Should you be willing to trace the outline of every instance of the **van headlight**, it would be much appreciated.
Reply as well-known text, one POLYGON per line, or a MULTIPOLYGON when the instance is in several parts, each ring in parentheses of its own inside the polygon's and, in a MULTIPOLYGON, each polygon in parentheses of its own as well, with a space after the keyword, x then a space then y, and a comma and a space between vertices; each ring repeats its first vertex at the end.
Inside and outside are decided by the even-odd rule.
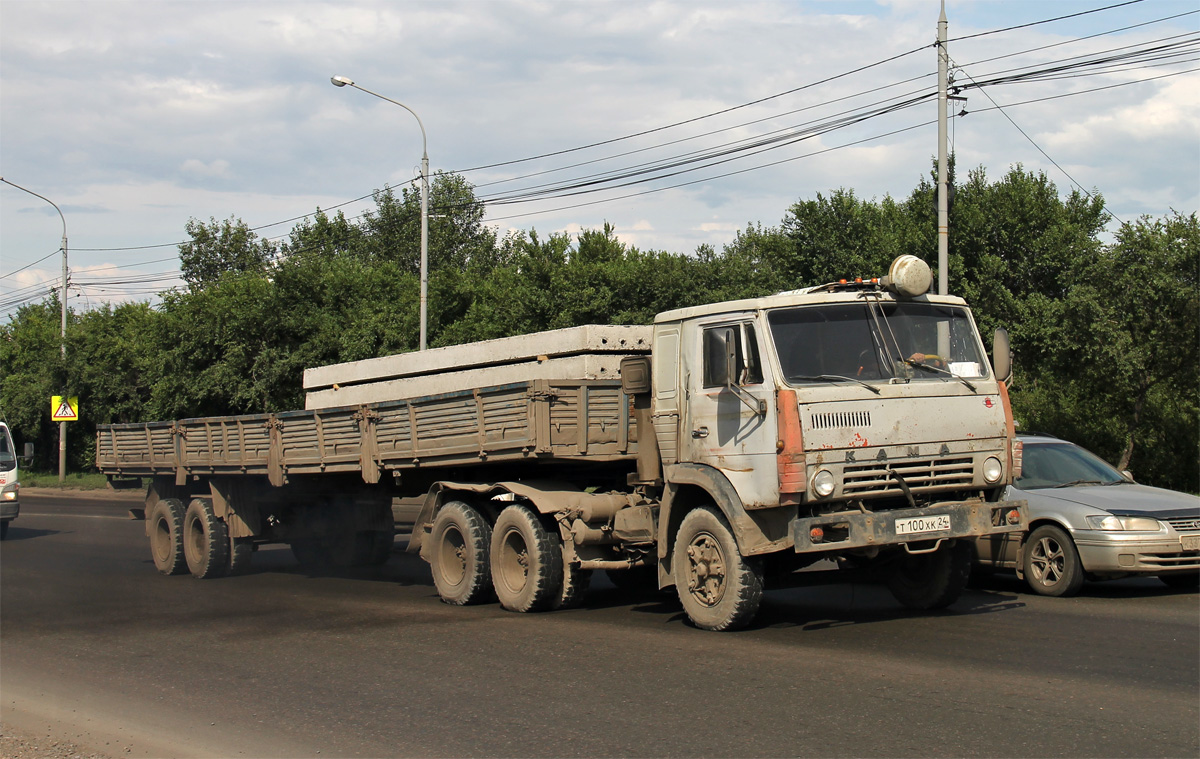
POLYGON ((998 458, 990 457, 983 462, 983 474, 985 481, 991 484, 999 482, 1003 474, 1003 467, 998 458))
POLYGON ((827 470, 820 470, 814 477, 812 483, 812 489, 815 495, 819 497, 826 497, 830 495, 834 492, 836 484, 833 474, 827 470))

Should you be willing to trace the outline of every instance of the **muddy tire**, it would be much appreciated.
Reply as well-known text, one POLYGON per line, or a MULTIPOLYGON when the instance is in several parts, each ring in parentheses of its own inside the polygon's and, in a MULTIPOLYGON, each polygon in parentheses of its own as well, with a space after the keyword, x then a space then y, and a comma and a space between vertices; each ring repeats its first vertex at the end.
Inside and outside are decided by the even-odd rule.
POLYGON ((438 594, 444 603, 461 606, 488 602, 493 597, 490 561, 492 528, 476 509, 462 501, 450 501, 443 506, 434 520, 429 538, 431 571, 438 594))
POLYGON ((590 584, 593 572, 568 565, 564 560, 562 582, 558 596, 550 608, 555 610, 576 608, 581 604, 590 584))
POLYGON ((228 573, 230 566, 230 540, 225 523, 216 516, 209 498, 196 498, 191 501, 184 515, 183 526, 183 551, 189 571, 198 579, 209 579, 224 576, 228 573))
POLYGON ((1062 529, 1053 525, 1041 525, 1030 534, 1023 547, 1023 571, 1026 582, 1037 594, 1054 597, 1069 597, 1078 593, 1084 581, 1084 571, 1075 546, 1070 536, 1062 529))
POLYGON ((490 554, 492 579, 498 600, 503 608, 517 612, 541 611, 552 607, 562 592, 563 577, 561 544, 558 536, 547 531, 534 513, 524 506, 511 505, 501 512, 493 529, 490 554))
POLYGON ((943 544, 934 553, 905 555, 888 566, 887 586, 896 600, 909 609, 928 610, 944 608, 955 602, 961 595, 970 577, 972 558, 969 541, 959 540, 951 545, 943 544))
POLYGON ((183 547, 183 524, 186 509, 179 499, 160 499, 151 510, 149 517, 150 547, 156 568, 161 574, 169 576, 183 574, 188 570, 183 547))
POLYGON ((248 572, 252 564, 252 558, 254 550, 254 539, 250 537, 230 538, 230 560, 229 575, 242 575, 248 572))
POLYGON ((683 520, 675 539, 672 562, 677 592, 686 614, 698 628, 715 631, 727 631, 739 629, 749 624, 757 613, 763 595, 763 576, 760 562, 741 556, 735 539, 725 519, 715 507, 705 506, 691 511, 683 520))

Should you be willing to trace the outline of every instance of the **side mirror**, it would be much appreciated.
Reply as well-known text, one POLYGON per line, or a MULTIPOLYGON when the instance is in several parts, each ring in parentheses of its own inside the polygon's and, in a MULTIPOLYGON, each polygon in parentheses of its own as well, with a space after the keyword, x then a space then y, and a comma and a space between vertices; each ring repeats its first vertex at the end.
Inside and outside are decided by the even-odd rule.
POLYGON ((1012 360, 1009 336, 1007 330, 1003 328, 996 328, 993 343, 993 352, 994 370, 997 380, 1006 382, 1012 378, 1012 360))
POLYGON ((726 387, 731 388, 738 384, 739 364, 737 353, 737 344, 733 328, 728 328, 721 331, 718 338, 724 345, 723 365, 720 374, 726 387))
POLYGON ((26 442, 24 445, 22 457, 22 465, 27 468, 31 467, 34 459, 34 443, 30 442, 26 442))
POLYGON ((623 358, 620 363, 620 372, 623 391, 628 395, 637 395, 651 392, 651 360, 649 356, 634 356, 623 358))
POLYGON ((1137 483, 1131 471, 1127 470, 1122 470, 1120 473, 1125 481, 1129 483, 1137 483))

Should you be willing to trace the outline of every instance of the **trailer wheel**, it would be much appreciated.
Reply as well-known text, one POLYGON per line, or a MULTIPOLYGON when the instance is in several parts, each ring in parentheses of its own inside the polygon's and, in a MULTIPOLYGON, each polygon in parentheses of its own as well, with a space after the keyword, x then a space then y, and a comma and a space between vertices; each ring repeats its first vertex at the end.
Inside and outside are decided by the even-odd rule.
POLYGON ((714 507, 706 506, 692 510, 682 521, 674 543, 673 564, 676 588, 685 612, 697 627, 715 632, 739 629, 750 623, 758 611, 763 591, 763 575, 760 561, 741 556, 734 537, 723 516, 714 507))
POLYGON ((894 565, 890 565, 887 580, 887 586, 897 601, 909 609, 926 610, 945 608, 957 600, 966 586, 971 570, 971 549, 968 541, 960 540, 950 545, 942 545, 934 553, 905 555, 894 565))
POLYGON ((241 575, 248 572, 252 563, 252 558, 254 550, 254 541, 253 537, 230 538, 230 562, 229 575, 241 575))
POLYGON ((563 576, 561 544, 557 535, 550 535, 533 512, 523 506, 511 505, 501 512, 493 529, 491 548, 491 572, 496 593, 502 607, 515 612, 541 611, 551 607, 559 598, 562 591, 563 576))
POLYGON ((183 548, 183 527, 185 508, 180 499, 160 499, 151 510, 149 518, 150 526, 150 543, 152 555, 156 568, 161 574, 169 576, 182 574, 188 570, 183 548))
POLYGON ((489 555, 493 529, 476 509, 461 501, 450 501, 440 509, 432 525, 430 536, 430 564, 435 586, 442 600, 451 605, 471 605, 491 600, 492 582, 489 555))
POLYGON ((194 577, 201 579, 209 579, 226 575, 230 567, 230 540, 225 523, 216 516, 209 498, 196 498, 191 501, 184 516, 183 533, 183 546, 188 568, 194 577))

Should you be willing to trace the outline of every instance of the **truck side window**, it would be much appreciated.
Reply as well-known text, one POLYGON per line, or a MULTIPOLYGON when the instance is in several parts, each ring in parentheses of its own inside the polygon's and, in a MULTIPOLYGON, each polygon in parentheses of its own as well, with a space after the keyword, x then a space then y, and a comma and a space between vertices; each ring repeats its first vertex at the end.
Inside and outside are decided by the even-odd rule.
POLYGON ((725 330, 732 329, 734 336, 738 366, 737 374, 740 385, 759 384, 763 381, 759 351, 753 325, 748 323, 742 323, 708 328, 703 332, 703 351, 704 363, 703 372, 704 388, 720 387, 724 385, 724 379, 720 374, 719 367, 720 343, 716 336, 725 330))

